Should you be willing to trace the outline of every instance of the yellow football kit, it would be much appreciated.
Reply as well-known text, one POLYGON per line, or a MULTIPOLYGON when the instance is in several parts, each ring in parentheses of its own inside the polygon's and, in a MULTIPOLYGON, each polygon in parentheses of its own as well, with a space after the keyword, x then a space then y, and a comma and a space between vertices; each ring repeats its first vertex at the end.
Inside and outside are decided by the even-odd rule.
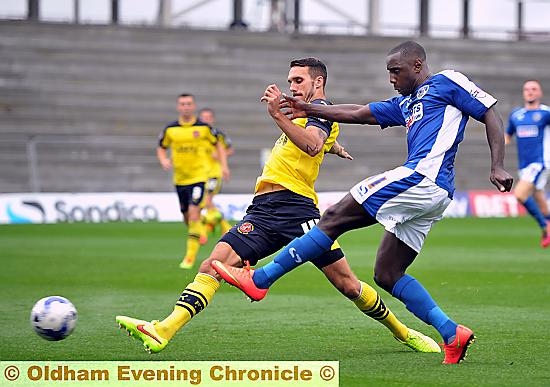
POLYGON ((184 122, 180 120, 171 123, 165 127, 160 136, 159 141, 159 146, 166 149, 170 148, 173 167, 173 179, 174 185, 189 185, 201 182, 206 182, 209 176, 210 170, 210 163, 208 162, 212 151, 212 146, 218 141, 214 130, 206 124, 198 120, 190 122, 184 122))

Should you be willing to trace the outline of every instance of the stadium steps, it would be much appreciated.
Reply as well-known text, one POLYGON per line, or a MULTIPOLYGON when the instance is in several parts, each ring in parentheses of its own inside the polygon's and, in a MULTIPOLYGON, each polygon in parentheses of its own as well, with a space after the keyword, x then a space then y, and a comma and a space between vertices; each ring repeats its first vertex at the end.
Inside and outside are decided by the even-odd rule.
MULTIPOLYGON (((300 36, 240 31, 197 31, 182 29, 27 23, 5 21, 0 23, 0 132, 4 139, 15 133, 30 137, 70 138, 84 136, 82 145, 39 146, 40 172, 44 190, 58 191, 161 190, 171 189, 169 179, 158 166, 154 153, 157 135, 164 125, 175 118, 175 96, 182 92, 196 94, 198 105, 216 109, 220 125, 233 138, 236 154, 231 159, 233 178, 224 188, 224 192, 249 192, 258 173, 261 149, 271 146, 280 133, 267 115, 264 106, 258 100, 267 84, 273 82, 286 89, 285 77, 290 59, 307 56, 316 56, 324 60, 329 68, 328 84, 329 98, 336 103, 364 103, 396 95, 389 84, 385 63, 386 51, 403 39, 386 37, 300 36), (124 146, 113 142, 100 151, 86 136, 140 137, 129 154, 124 146)), ((513 106, 521 102, 520 88, 526 72, 536 72, 535 77, 550 82, 544 44, 423 39, 433 72, 451 67, 463 71, 499 99, 498 109, 504 117, 513 106)), ((391 128, 381 131, 373 127, 344 125, 340 140, 357 160, 349 164, 333 156, 328 156, 317 187, 323 190, 340 190, 371 174, 399 165, 403 161, 405 149, 404 129, 391 128)), ((471 123, 456 164, 475 172, 456 176, 460 189, 487 187, 488 149, 481 124, 471 123)), ((4 192, 29 191, 28 170, 3 162, 0 166, 0 189, 4 192)), ((0 140, 3 160, 14 156, 5 140, 0 140)), ((509 146, 507 162, 515 166, 515 149, 509 146)))

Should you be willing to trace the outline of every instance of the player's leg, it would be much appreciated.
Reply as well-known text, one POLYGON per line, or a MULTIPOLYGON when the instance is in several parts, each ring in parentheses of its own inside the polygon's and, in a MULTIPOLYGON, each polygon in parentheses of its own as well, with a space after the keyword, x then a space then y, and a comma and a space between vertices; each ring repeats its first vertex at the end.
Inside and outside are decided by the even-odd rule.
POLYGON ((205 201, 205 210, 204 222, 206 226, 207 232, 213 232, 217 225, 220 225, 222 235, 231 229, 231 224, 224 218, 223 214, 218 207, 214 204, 213 200, 214 196, 218 194, 221 190, 222 184, 222 180, 221 176, 219 177, 214 177, 209 179, 207 187, 207 197, 205 201))
POLYGON ((375 273, 374 278, 376 283, 385 290, 404 303, 408 310, 423 321, 435 327, 446 342, 453 336, 457 326, 455 322, 449 319, 437 305, 425 288, 413 277, 406 274, 406 270, 414 260, 418 253, 404 242, 397 238, 395 234, 385 230, 383 238, 378 250, 374 270, 375 273))
POLYGON ((188 219, 188 234, 186 246, 187 246, 185 257, 180 264, 180 268, 185 269, 189 269, 193 267, 200 247, 200 238, 202 227, 200 216, 201 205, 204 198, 204 193, 205 183, 198 183, 186 187, 188 203, 187 217, 188 219))
POLYGON ((520 180, 516 185, 513 192, 518 201, 522 204, 531 217, 532 216, 540 227, 542 236, 541 239, 541 246, 546 249, 550 244, 550 226, 548 221, 539 207, 533 195, 535 191, 534 184, 524 180, 520 180))
POLYGON ((213 232, 218 221, 213 216, 212 208, 214 208, 213 199, 217 185, 217 180, 214 176, 208 179, 206 190, 206 194, 204 202, 204 210, 203 223, 205 226, 205 231, 209 233, 213 232))
POLYGON ((377 255, 375 266, 375 282, 381 287, 405 304, 406 308, 421 320, 435 328, 440 334, 444 340, 445 358, 444 363, 458 363, 465 357, 467 348, 474 338, 474 334, 470 329, 458 324, 447 316, 434 300, 429 293, 417 279, 405 272, 407 268, 415 259, 418 253, 390 232, 386 230, 377 255))
POLYGON ((310 261, 329 250, 337 237, 347 231, 368 226, 376 223, 376 220, 366 213, 349 193, 345 197, 325 211, 318 224, 301 237, 294 240, 280 251, 272 261, 254 272, 253 280, 257 287, 263 289, 269 288, 277 279, 305 262, 310 261))
MULTIPOLYGON (((399 320, 385 304, 375 289, 366 283, 357 279, 344 256, 336 261, 320 268, 333 286, 354 303, 359 310, 367 316, 379 322, 389 329, 392 334, 398 341, 414 350, 418 352, 441 352, 439 345, 432 339, 420 333, 409 328, 399 320)), ((322 256, 313 263, 319 268, 323 263, 322 256)))
POLYGON ((209 199, 210 197, 208 192, 206 192, 204 200, 200 210, 201 231, 200 233, 199 242, 201 246, 206 244, 208 241, 208 235, 211 230, 209 229, 208 224, 206 217, 209 199))
POLYGON ((532 196, 535 190, 535 186, 534 183, 526 180, 519 180, 513 190, 513 194, 521 204, 525 207, 527 211, 537 222, 542 228, 545 224, 545 220, 543 215, 535 200, 532 196))
POLYGON ((122 328, 126 329, 130 335, 143 342, 145 348, 150 352, 159 352, 164 349, 175 334, 193 318, 209 305, 220 285, 219 281, 220 277, 211 269, 211 260, 215 259, 224 262, 229 265, 237 265, 241 262, 240 258, 226 242, 219 242, 211 253, 211 257, 202 263, 198 272, 193 281, 186 286, 175 305, 171 314, 161 321, 154 321, 150 322, 126 316, 117 316, 116 320, 122 328))
POLYGON ((433 224, 441 219, 445 210, 451 201, 447 191, 437 186, 434 182, 415 172, 401 167, 391 172, 395 179, 384 177, 384 182, 376 192, 367 193, 363 204, 368 210, 376 213, 376 219, 384 226, 386 230, 378 250, 375 265, 375 282, 384 289, 403 302, 412 313, 423 321, 435 327, 445 340, 445 363, 456 363, 464 358, 467 346, 474 338, 472 331, 455 323, 445 314, 418 280, 405 273, 421 249, 427 235, 433 224), (456 339, 461 341, 459 346, 453 345, 456 339))
POLYGON ((542 232, 541 245, 544 248, 550 246, 550 226, 533 195, 537 186, 546 184, 547 177, 547 173, 544 169, 542 163, 533 163, 519 171, 519 176, 520 178, 513 190, 513 193, 516 198, 524 207, 529 214, 529 215, 533 217, 539 226, 542 232))
POLYGON ((536 189, 533 195, 534 198, 543 215, 547 221, 550 220, 550 213, 548 209, 548 205, 546 193, 544 189, 536 189))
POLYGON ((541 246, 544 248, 550 246, 550 210, 549 212, 545 189, 548 179, 550 172, 548 169, 543 169, 539 176, 537 178, 535 182, 535 190, 533 196, 536 202, 538 207, 543 215, 546 221, 546 228, 543 232, 541 242, 541 246))
POLYGON ((221 279, 211 267, 212 260, 216 260, 221 261, 228 265, 237 266, 241 265, 241 259, 228 243, 220 241, 211 253, 209 258, 201 263, 198 274, 195 276, 194 281, 187 285, 176 304, 171 315, 170 315, 159 323, 160 331, 163 337, 170 338, 196 315, 208 306, 219 286, 219 280, 221 279))

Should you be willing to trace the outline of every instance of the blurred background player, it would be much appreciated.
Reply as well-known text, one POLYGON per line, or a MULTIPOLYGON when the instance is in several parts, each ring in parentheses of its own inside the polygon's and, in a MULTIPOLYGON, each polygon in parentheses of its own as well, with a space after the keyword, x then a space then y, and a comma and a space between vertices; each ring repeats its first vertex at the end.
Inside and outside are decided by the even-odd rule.
POLYGON ((200 247, 199 240, 202 228, 200 217, 200 206, 205 194, 205 187, 210 171, 210 165, 208 161, 211 156, 213 146, 217 148, 223 176, 228 179, 229 173, 224 146, 219 142, 215 132, 209 125, 197 119, 196 114, 196 105, 194 96, 190 94, 181 94, 177 99, 177 111, 179 115, 178 120, 170 123, 164 128, 159 137, 159 144, 157 148, 157 157, 163 169, 168 171, 173 169, 173 181, 178 197, 183 219, 188 228, 188 233, 185 256, 180 264, 180 268, 189 268, 193 266, 200 247), (170 158, 167 152, 170 148, 170 158))
MULTIPOLYGON (((269 85, 261 100, 267 103, 269 113, 279 129, 283 132, 277 140, 256 184, 254 198, 243 220, 226 233, 216 245, 209 258, 203 262, 193 282, 184 289, 171 314, 163 320, 149 322, 125 316, 117 316, 116 321, 134 337, 142 341, 146 349, 152 352, 158 352, 165 348, 174 335, 195 316, 209 305, 220 285, 221 278, 210 265, 216 260, 231 266, 242 267, 245 258, 251 265, 275 252, 295 237, 300 236, 313 227, 320 216, 314 187, 325 153, 334 153, 341 157, 351 159, 350 155, 336 141, 339 131, 338 123, 312 117, 290 120, 278 109, 281 93, 276 85, 269 85)), ((386 306, 374 288, 359 280, 351 270, 338 243, 336 241, 330 249, 312 262, 340 292, 353 302, 361 312, 386 326, 398 341, 418 352, 441 352, 439 346, 430 338, 404 326, 386 306)), ((325 95, 327 72, 324 63, 314 57, 291 61, 288 76, 290 90, 295 97, 313 104, 328 105, 325 95)))
MULTIPOLYGON (((223 181, 222 171, 222 167, 218 153, 215 147, 211 154, 211 167, 206 186, 206 196, 204 202, 203 214, 200 219, 204 225, 200 240, 201 244, 206 243, 208 233, 212 232, 219 224, 222 236, 231 228, 231 224, 224 218, 223 214, 215 205, 213 201, 214 196, 218 194, 221 190, 223 181)), ((215 131, 218 141, 225 149, 227 157, 231 156, 234 152, 231 139, 220 129, 215 127, 216 121, 215 112, 210 108, 204 108, 198 111, 199 120, 211 126, 215 131)))
POLYGON ((550 108, 540 102, 543 96, 542 86, 538 80, 527 80, 522 87, 524 106, 513 110, 509 117, 509 121, 505 136, 506 145, 510 143, 512 136, 516 135, 519 173, 519 180, 515 186, 513 192, 518 201, 525 207, 527 211, 537 222, 542 230, 541 247, 546 248, 550 245, 550 223, 545 188, 548 178, 550 163, 550 108))

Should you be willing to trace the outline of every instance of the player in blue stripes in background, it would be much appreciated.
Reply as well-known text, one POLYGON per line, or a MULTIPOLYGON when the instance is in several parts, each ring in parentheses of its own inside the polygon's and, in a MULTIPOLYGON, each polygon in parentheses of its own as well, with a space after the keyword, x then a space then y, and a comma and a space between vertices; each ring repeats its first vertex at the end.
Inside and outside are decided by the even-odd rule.
POLYGON ((518 201, 525 207, 527 211, 537 222, 542 230, 541 247, 546 248, 550 245, 550 220, 546 197, 545 188, 548 178, 550 163, 550 108, 541 103, 543 93, 541 83, 536 80, 527 80, 523 85, 522 91, 523 93, 524 107, 513 110, 509 117, 509 121, 505 136, 505 143, 510 143, 513 136, 516 136, 518 154, 519 180, 515 186, 513 192, 518 201))
POLYGON ((470 116, 485 124, 491 155, 490 180, 501 192, 510 191, 514 178, 503 168, 504 150, 503 124, 492 106, 498 101, 478 87, 459 72, 447 70, 434 74, 430 73, 424 48, 416 42, 407 41, 392 49, 386 59, 390 82, 401 95, 384 101, 361 105, 320 105, 308 104, 287 95, 281 107, 291 107, 290 118, 312 116, 344 123, 380 125, 383 129, 390 126, 405 126, 407 130, 408 157, 404 165, 364 180, 354 186, 342 200, 328 209, 314 228, 303 236, 295 239, 288 245, 268 264, 255 270, 229 267, 214 262, 213 266, 226 281, 258 300, 265 296, 269 287, 279 278, 303 263, 313 259, 328 250, 337 237, 348 231, 381 223, 385 231, 377 253, 374 270, 374 282, 405 304, 407 309, 439 332, 444 342, 444 364, 455 364, 464 359, 468 347, 475 337, 472 330, 455 322, 447 316, 417 279, 405 272, 416 258, 432 225, 441 219, 454 194, 454 159, 470 116))

